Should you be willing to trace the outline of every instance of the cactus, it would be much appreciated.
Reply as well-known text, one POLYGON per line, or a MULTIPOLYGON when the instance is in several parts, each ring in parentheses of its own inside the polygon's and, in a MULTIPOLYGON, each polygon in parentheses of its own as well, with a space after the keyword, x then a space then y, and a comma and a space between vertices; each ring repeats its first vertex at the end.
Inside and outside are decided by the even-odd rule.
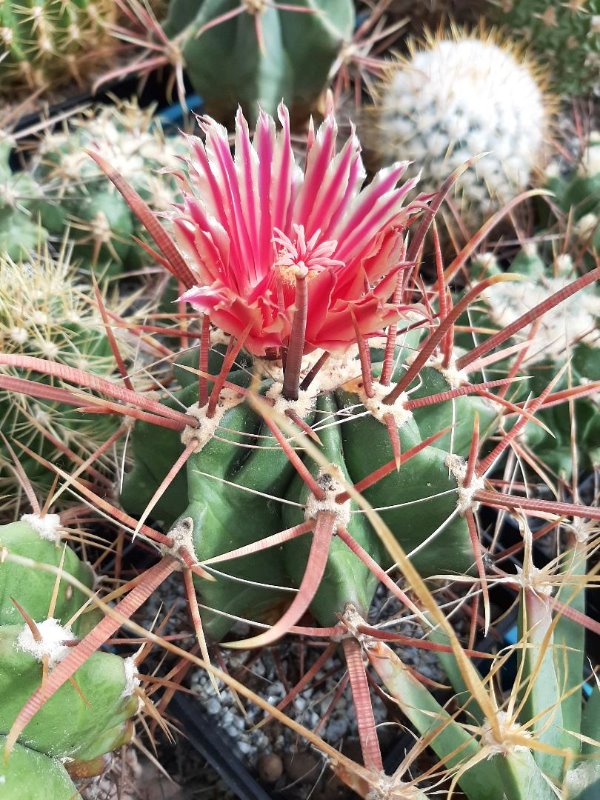
POLYGON ((495 24, 503 26, 504 36, 524 41, 543 69, 550 74, 553 91, 562 96, 583 95, 600 91, 600 30, 599 26, 600 0, 580 0, 576 2, 562 2, 558 0, 492 0, 491 19, 495 24))
MULTIPOLYGON (((40 569, 40 565, 58 568, 61 573, 92 589, 95 580, 92 570, 64 542, 66 532, 57 515, 38 511, 23 515, 20 521, 0 526, 0 546, 3 556, 0 572, 0 690, 3 700, 0 712, 0 744, 2 748, 23 705, 72 648, 68 647, 98 622, 98 612, 84 608, 87 598, 80 589, 51 572, 40 569)), ((103 770, 103 755, 123 744, 131 735, 131 717, 137 712, 138 700, 134 693, 139 681, 133 660, 106 653, 95 652, 75 672, 74 682, 65 686, 43 706, 33 721, 19 737, 17 745, 0 767, 4 797, 16 799, 26 796, 35 800, 47 795, 48 785, 56 787, 56 797, 74 797, 76 790, 62 764, 65 760, 71 773, 84 763, 89 774, 103 770), (36 776, 27 776, 25 795, 23 769, 35 766, 36 776)))
MULTIPOLYGON (((469 800, 524 800, 528 797, 550 800, 556 796, 582 800, 593 797, 600 783, 600 732, 597 713, 599 690, 594 685, 591 696, 584 705, 582 691, 585 652, 584 630, 577 615, 585 610, 586 562, 593 539, 593 529, 580 524, 567 528, 568 546, 566 553, 542 571, 534 567, 526 544, 524 567, 512 585, 519 591, 518 642, 503 655, 514 652, 518 660, 517 680, 500 706, 493 687, 479 682, 448 646, 450 639, 440 627, 429 634, 429 639, 447 649, 438 653, 455 692, 452 705, 461 711, 451 716, 423 684, 419 682, 390 647, 374 639, 362 638, 362 647, 368 661, 402 711, 440 759, 469 800), (553 596, 557 584, 560 590, 553 596)), ((361 621, 350 608, 344 616, 350 629, 355 630, 361 621)), ((532 539, 524 518, 519 519, 526 543, 532 539)), ((517 576, 501 575, 509 582, 517 576)))
POLYGON ((38 223, 37 212, 43 196, 41 188, 28 172, 13 172, 10 166, 10 159, 13 143, 10 138, 0 135, 0 252, 13 259, 18 260, 25 257, 46 241, 48 232, 38 223))
POLYGON ((350 0, 300 0, 281 8, 261 0, 248 0, 238 3, 233 0, 206 0, 191 2, 184 0, 172 0, 164 29, 180 50, 183 64, 193 86, 203 99, 208 113, 225 120, 231 120, 239 103, 251 121, 255 120, 259 107, 273 115, 282 97, 299 119, 307 116, 325 87, 329 71, 343 44, 351 38, 354 21, 354 9, 350 0))
POLYGON ((14 94, 15 90, 40 90, 54 89, 71 81, 81 84, 84 77, 106 63, 111 41, 109 27, 116 19, 116 7, 112 0, 20 0, 1 0, 0 5, 0 91, 3 95, 14 94))
MULTIPOLYGON (((204 628, 216 639, 224 637, 237 616, 267 631, 226 646, 243 649, 269 644, 290 631, 341 639, 357 703, 365 764, 381 770, 374 720, 362 702, 367 691, 358 638, 345 636, 338 621, 351 603, 364 616, 379 581, 418 617, 435 606, 420 576, 456 575, 482 589, 485 616, 489 620, 488 576, 476 517, 479 504, 554 517, 598 518, 598 510, 506 493, 485 479, 552 391, 551 383, 523 409, 493 390, 511 388, 513 377, 487 381, 481 371, 512 356, 502 344, 534 319, 599 278, 600 269, 576 279, 512 324, 465 353, 455 351, 455 323, 491 287, 511 278, 500 274, 482 279, 454 304, 446 283, 463 264, 464 253, 444 275, 440 249, 436 247, 437 287, 427 289, 414 265, 444 192, 404 205, 417 181, 397 185, 408 167, 402 162, 379 172, 365 189, 359 142, 353 134, 337 152, 337 126, 332 112, 309 140, 304 169, 295 164, 287 109, 279 108, 281 130, 262 112, 252 141, 243 114, 238 115, 235 158, 230 152, 227 131, 208 117, 201 121, 206 140, 191 138, 182 203, 172 213, 173 240, 141 198, 98 152, 92 154, 151 233, 167 270, 187 288, 183 298, 202 316, 197 325, 167 331, 186 340, 188 353, 173 353, 173 374, 158 373, 166 389, 151 396, 47 362, 0 354, 0 366, 29 369, 77 388, 80 404, 92 389, 111 399, 111 411, 138 417, 132 435, 133 464, 122 499, 126 512, 87 490, 86 495, 123 526, 156 543, 162 555, 114 610, 129 615, 173 572, 180 569, 204 663, 208 658, 204 628), (385 570, 398 566, 424 605, 417 607, 385 570), (309 609, 320 628, 304 627, 300 619, 309 609), (199 615, 193 579, 209 612, 199 615), (517 416, 508 432, 502 427, 505 415, 517 416), (150 519, 162 524, 164 533, 148 525, 150 519)), ((57 667, 53 688, 64 684, 79 663, 75 652, 57 667)), ((96 646, 118 628, 117 613, 93 635, 96 646)), ((34 704, 18 718, 20 732, 34 716, 34 704)))
POLYGON ((393 64, 378 91, 368 143, 374 159, 383 165, 400 158, 413 161, 412 171, 421 174, 420 189, 434 192, 448 174, 474 156, 487 154, 456 181, 458 210, 469 225, 476 225, 524 189, 540 162, 548 135, 549 111, 543 92, 532 70, 517 56, 488 38, 458 34, 448 38, 429 37, 421 46, 414 46, 410 58, 393 64))
MULTIPOLYGON (((5 257, 0 259, 0 350, 14 355, 50 358, 57 363, 90 370, 98 375, 110 375, 114 368, 114 358, 100 313, 91 303, 65 253, 57 260, 42 252, 28 262, 14 262, 5 257)), ((3 431, 26 466, 33 485, 48 488, 53 476, 20 450, 17 443, 22 443, 56 463, 64 464, 85 458, 103 444, 116 428, 113 419, 80 412, 49 397, 37 399, 12 392, 11 372, 4 370, 0 376, 0 420, 3 431)), ((0 479, 6 503, 17 495, 11 456, 4 445, 0 445, 0 479)))
POLYGON ((43 137, 32 167, 32 174, 42 187, 46 200, 40 207, 41 222, 51 235, 61 241, 68 230, 70 240, 74 242, 73 255, 87 269, 93 268, 97 275, 117 276, 125 269, 139 268, 141 250, 134 245, 132 236, 142 234, 140 227, 119 194, 106 185, 98 169, 86 154, 85 149, 93 145, 101 150, 133 184, 155 211, 165 211, 177 197, 174 179, 158 173, 162 170, 178 167, 177 152, 172 140, 164 137, 158 123, 152 119, 154 108, 140 109, 134 100, 117 105, 100 107, 70 120, 63 131, 51 131, 43 137))
MULTIPOLYGON (((343 488, 347 479, 358 487, 404 545, 423 575, 469 570, 476 561, 467 516, 483 480, 464 466, 477 424, 482 442, 498 430, 503 409, 457 368, 445 344, 439 352, 428 337, 420 342, 419 307, 391 307, 377 299, 389 293, 402 229, 422 207, 420 203, 401 210, 399 202, 415 185, 414 179, 395 192, 392 188, 407 166, 397 164, 379 174, 361 198, 362 167, 355 138, 335 157, 336 126, 331 114, 318 132, 303 180, 292 176, 288 118, 281 108, 282 131, 275 140, 273 121, 262 113, 252 146, 244 118, 238 116, 237 162, 240 196, 224 182, 234 163, 226 149, 227 131, 210 120, 205 120, 206 145, 194 140, 183 210, 174 214, 175 233, 189 261, 184 263, 169 245, 170 268, 190 288, 183 297, 226 331, 237 336, 238 346, 230 352, 217 345, 202 369, 220 395, 198 388, 198 381, 178 368, 182 389, 162 402, 171 409, 189 408, 181 443, 173 432, 137 423, 132 440, 135 463, 121 499, 128 511, 156 517, 171 528, 171 539, 202 564, 219 564, 218 581, 200 581, 203 598, 220 615, 209 620, 210 633, 220 638, 230 626, 230 619, 278 602, 286 584, 300 585, 300 598, 286 618, 288 624, 309 597, 312 611, 321 624, 330 626, 350 599, 366 613, 376 584, 362 558, 345 550, 347 537, 385 568, 390 564, 369 524, 359 520, 343 488), (329 470, 314 462, 302 467, 274 421, 245 400, 254 372, 266 401, 317 437, 329 470), (282 371, 276 356, 283 346, 293 350, 295 281, 307 304, 301 346, 282 371), (366 346, 366 339, 395 317, 406 313, 417 329, 402 335, 403 322, 386 344, 366 346), (283 550, 256 548, 257 541, 287 530, 292 538, 316 527, 319 533, 284 545, 283 550), (268 163, 274 152, 284 181, 299 181, 294 195, 284 193, 268 163), (331 355, 311 385, 307 376, 323 348, 331 355), (328 533, 317 524, 324 516, 339 536, 328 547, 328 533), (258 163, 264 171, 257 198, 251 197, 258 163), (319 575, 311 597, 303 583, 313 570, 319 575), (228 550, 241 556, 221 567, 228 550), (412 464, 395 469, 407 452, 412 464), (289 388, 290 368, 299 384, 289 388), (366 206, 374 210, 358 225, 366 206), (180 469, 187 460, 187 486, 180 469), (264 504, 264 495, 283 501, 264 504), (360 358, 351 348, 358 337, 360 358), (325 200, 339 197, 337 209, 325 200), (380 227, 394 218, 392 230, 380 227), (355 292, 368 292, 358 302, 355 292), (387 276, 376 284, 375 274, 387 276)), ((134 206, 137 201, 113 171, 109 173, 134 206)))
POLYGON ((583 259, 586 266, 591 269, 594 264, 594 254, 600 253, 600 132, 592 131, 583 150, 578 169, 561 176, 553 163, 546 171, 548 188, 554 193, 558 207, 567 217, 572 240, 572 245, 575 252, 585 250, 583 259))

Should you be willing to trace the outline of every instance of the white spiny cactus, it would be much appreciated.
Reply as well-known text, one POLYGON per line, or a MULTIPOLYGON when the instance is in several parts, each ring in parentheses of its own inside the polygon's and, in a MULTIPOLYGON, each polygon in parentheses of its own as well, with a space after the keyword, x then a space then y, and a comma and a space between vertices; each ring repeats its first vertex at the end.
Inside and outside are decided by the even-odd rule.
POLYGON ((394 66, 382 88, 378 104, 376 128, 371 145, 379 160, 385 163, 407 159, 414 162, 413 170, 423 172, 419 190, 435 191, 450 172, 473 156, 487 154, 456 183, 460 210, 467 220, 478 221, 510 199, 527 185, 540 159, 547 133, 549 115, 543 92, 527 65, 489 39, 449 37, 445 39, 434 39, 414 51, 411 58, 394 66))

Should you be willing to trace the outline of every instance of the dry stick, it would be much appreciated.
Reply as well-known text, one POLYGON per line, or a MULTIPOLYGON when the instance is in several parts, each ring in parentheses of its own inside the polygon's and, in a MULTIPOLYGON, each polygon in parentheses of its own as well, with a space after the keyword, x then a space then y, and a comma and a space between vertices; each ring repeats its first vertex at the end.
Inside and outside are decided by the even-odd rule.
POLYGON ((364 763, 367 768, 379 772, 383 772, 383 764, 377 735, 376 727, 361 647, 357 640, 353 638, 343 638, 343 647, 351 683, 353 701, 355 709, 360 742, 364 763))
POLYGON ((600 279, 600 266, 577 279, 528 311, 512 323, 461 357, 457 361, 457 368, 461 369, 469 364, 474 360, 494 349, 516 333, 558 305, 566 299, 587 286, 600 279))
POLYGON ((196 284, 196 279, 177 248, 148 205, 135 190, 99 153, 87 150, 88 155, 90 155, 119 191, 135 215, 150 235, 166 259, 165 266, 188 290, 196 284))
MULTIPOLYGON (((60 688, 102 645, 109 638, 114 634, 121 624, 119 616, 110 616, 101 620, 89 634, 85 636, 51 672, 44 687, 37 689, 27 701, 17 716, 6 739, 4 758, 6 762, 18 739, 27 725, 35 715, 60 688)), ((177 560, 168 556, 146 571, 143 578, 114 609, 117 614, 130 618, 135 612, 179 565, 177 560)))
POLYGON ((267 645, 275 641, 290 630, 306 611, 313 600, 321 582, 328 560, 330 544, 336 525, 336 517, 334 513, 327 511, 318 511, 315 521, 313 540, 301 584, 292 602, 281 618, 268 630, 254 637, 236 642, 226 643, 225 647, 236 649, 245 649, 267 645))

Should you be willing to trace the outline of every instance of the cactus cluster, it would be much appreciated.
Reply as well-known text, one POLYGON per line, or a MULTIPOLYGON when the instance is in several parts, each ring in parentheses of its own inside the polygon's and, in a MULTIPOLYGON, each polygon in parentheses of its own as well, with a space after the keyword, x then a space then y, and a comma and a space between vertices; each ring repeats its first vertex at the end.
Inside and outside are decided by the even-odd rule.
POLYGON ((142 250, 135 245, 132 237, 143 235, 139 225, 120 195, 104 181, 97 167, 87 154, 86 149, 93 146, 98 148, 134 186, 155 211, 164 211, 175 201, 177 194, 174 178, 161 174, 161 170, 173 170, 178 166, 176 140, 164 136, 159 124, 152 117, 154 108, 141 109, 134 100, 117 105, 101 107, 69 120, 63 130, 50 132, 42 138, 30 171, 42 189, 46 201, 40 205, 40 222, 51 236, 61 241, 68 229, 73 248, 73 258, 80 261, 86 270, 93 269, 97 275, 118 275, 125 269, 140 267, 142 250))
POLYGON ((516 55, 488 38, 458 34, 447 38, 432 37, 413 49, 410 57, 390 66, 387 76, 380 87, 373 115, 369 146, 375 160, 383 164, 402 158, 413 162, 413 171, 421 174, 420 188, 433 192, 452 171, 473 157, 485 155, 456 182, 457 210, 469 225, 476 225, 526 187, 535 171, 540 166, 548 133, 549 113, 544 94, 532 69, 516 55))
POLYGON ((23 515, 20 521, 0 526, 0 550, 3 556, 0 571, 0 692, 2 699, 0 715, 0 779, 3 797, 9 800, 50 795, 55 800, 72 800, 79 795, 69 775, 94 774, 103 770, 104 755, 127 741, 132 733, 131 718, 137 713, 138 699, 135 692, 139 682, 134 661, 108 653, 95 652, 77 671, 72 682, 62 687, 20 735, 8 758, 6 747, 14 721, 25 703, 44 681, 52 680, 52 671, 97 621, 98 616, 82 591, 67 580, 67 575, 89 589, 94 587, 95 577, 90 567, 66 544, 68 531, 62 528, 59 515, 38 511, 23 515))
POLYGON ((72 81, 80 83, 86 74, 107 63, 107 56, 112 40, 108 28, 116 19, 117 8, 113 0, 0 0, 0 93, 8 95, 20 90, 49 90, 72 81))
POLYGON ((503 27, 505 33, 524 42, 538 62, 549 74, 553 90, 562 95, 575 96, 600 92, 600 0, 575 0, 569 3, 558 0, 492 0, 491 18, 494 23, 503 27))
POLYGON ((281 6, 262 0, 193 0, 171 0, 164 30, 181 51, 182 61, 193 87, 204 100, 207 111, 215 117, 229 121, 240 104, 251 121, 257 117, 259 107, 273 115, 282 97, 298 118, 306 117, 325 88, 330 69, 342 46, 351 39, 354 22, 354 8, 351 0, 301 0, 281 6))
MULTIPOLYGON (((101 315, 90 299, 66 253, 56 260, 43 251, 26 261, 14 262, 5 256, 0 258, 0 349, 3 353, 21 357, 47 358, 57 363, 107 376, 114 371, 114 359, 101 315)), ((19 444, 25 445, 56 463, 65 465, 86 457, 97 449, 116 428, 112 419, 78 411, 53 399, 51 388, 60 384, 56 381, 48 381, 50 395, 44 399, 16 393, 11 384, 11 371, 4 369, 0 375, 0 423, 3 432, 12 442, 34 485, 47 488, 52 480, 52 475, 20 450, 19 444)), ((10 466, 12 459, 4 445, 0 445, 0 483, 5 500, 15 497, 15 479, 10 466)))

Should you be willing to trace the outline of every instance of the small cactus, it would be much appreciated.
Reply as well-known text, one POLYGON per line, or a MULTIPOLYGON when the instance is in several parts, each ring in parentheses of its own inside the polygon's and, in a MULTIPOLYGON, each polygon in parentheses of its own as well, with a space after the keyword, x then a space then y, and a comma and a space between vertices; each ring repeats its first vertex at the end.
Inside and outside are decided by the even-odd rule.
POLYGON ((330 69, 343 44, 351 38, 354 21, 354 9, 351 0, 298 0, 293 4, 281 5, 259 0, 244 0, 240 3, 229 0, 172 0, 164 29, 181 51, 182 62, 194 88, 204 100, 207 111, 215 117, 228 121, 234 117, 237 106, 241 105, 252 122, 256 119, 259 107, 274 115, 278 103, 284 99, 297 118, 307 116, 325 87, 330 69))
MULTIPOLYGON (((16 355, 40 357, 102 375, 110 375, 114 368, 114 359, 100 313, 91 303, 86 290, 76 276, 75 270, 64 253, 59 259, 53 259, 45 251, 25 262, 14 262, 6 257, 0 258, 0 351, 16 355)), ((3 387, 0 391, 0 426, 27 467, 32 484, 47 488, 53 476, 19 449, 18 443, 24 444, 56 463, 68 463, 67 451, 73 452, 76 458, 84 458, 101 445, 116 427, 110 418, 83 413, 50 399, 43 400, 17 394, 3 387), (52 437, 44 436, 44 430, 52 437)), ((0 484, 3 488, 3 503, 15 497, 15 479, 10 466, 12 459, 4 445, 0 445, 0 484)), ((1 370, 0 381, 10 379, 11 371, 1 370)))
POLYGON ((523 41, 532 55, 549 76, 552 88, 558 95, 569 96, 600 92, 600 0, 574 0, 567 2, 560 0, 490 0, 494 7, 490 9, 492 22, 503 27, 504 36, 523 41))
POLYGON ((98 613, 84 608, 88 598, 69 581, 39 567, 53 567, 91 589, 95 580, 92 570, 65 543, 67 532, 61 527, 59 515, 37 511, 0 528, 0 694, 3 699, 0 715, 0 747, 3 753, 0 775, 3 796, 13 800, 24 797, 23 786, 27 787, 27 796, 35 800, 46 796, 50 786, 56 793, 51 797, 70 798, 78 796, 67 772, 85 763, 89 774, 103 770, 103 755, 129 740, 132 730, 131 719, 139 708, 136 692, 139 681, 134 661, 107 653, 93 653, 76 672, 72 683, 63 686, 55 696, 41 707, 34 719, 21 734, 10 756, 5 751, 6 737, 23 706, 44 680, 52 679, 53 670, 71 650, 71 646, 98 621, 98 613), (36 775, 25 777, 21 771, 29 766, 36 768, 36 775))
POLYGON ((73 80, 80 84, 86 74, 107 62, 107 53, 110 49, 111 39, 108 28, 116 20, 116 4, 111 0, 0 0, 0 93, 7 95, 22 90, 54 89, 73 80))
POLYGON ((134 100, 115 106, 101 107, 69 120, 64 130, 49 133, 41 140, 38 153, 32 166, 32 174, 42 187, 46 200, 40 207, 41 222, 53 237, 61 241, 68 230, 70 240, 74 243, 73 258, 80 261, 86 269, 93 268, 96 274, 113 276, 140 265, 140 248, 134 245, 132 236, 142 234, 140 227, 120 195, 104 181, 99 170, 86 153, 86 148, 95 146, 126 176, 155 211, 165 211, 177 197, 174 178, 160 174, 160 170, 175 169, 179 164, 174 140, 165 138, 158 123, 152 119, 153 108, 141 110, 134 100))
POLYGON ((458 35, 446 38, 431 37, 421 46, 415 46, 410 57, 392 65, 378 92, 369 144, 373 156, 379 163, 386 164, 400 158, 412 161, 412 171, 421 175, 420 189, 433 192, 453 170, 475 156, 485 154, 474 166, 463 174, 456 183, 458 210, 468 224, 477 224, 525 188, 540 162, 548 132, 548 110, 543 92, 530 68, 515 55, 488 38, 458 35))

